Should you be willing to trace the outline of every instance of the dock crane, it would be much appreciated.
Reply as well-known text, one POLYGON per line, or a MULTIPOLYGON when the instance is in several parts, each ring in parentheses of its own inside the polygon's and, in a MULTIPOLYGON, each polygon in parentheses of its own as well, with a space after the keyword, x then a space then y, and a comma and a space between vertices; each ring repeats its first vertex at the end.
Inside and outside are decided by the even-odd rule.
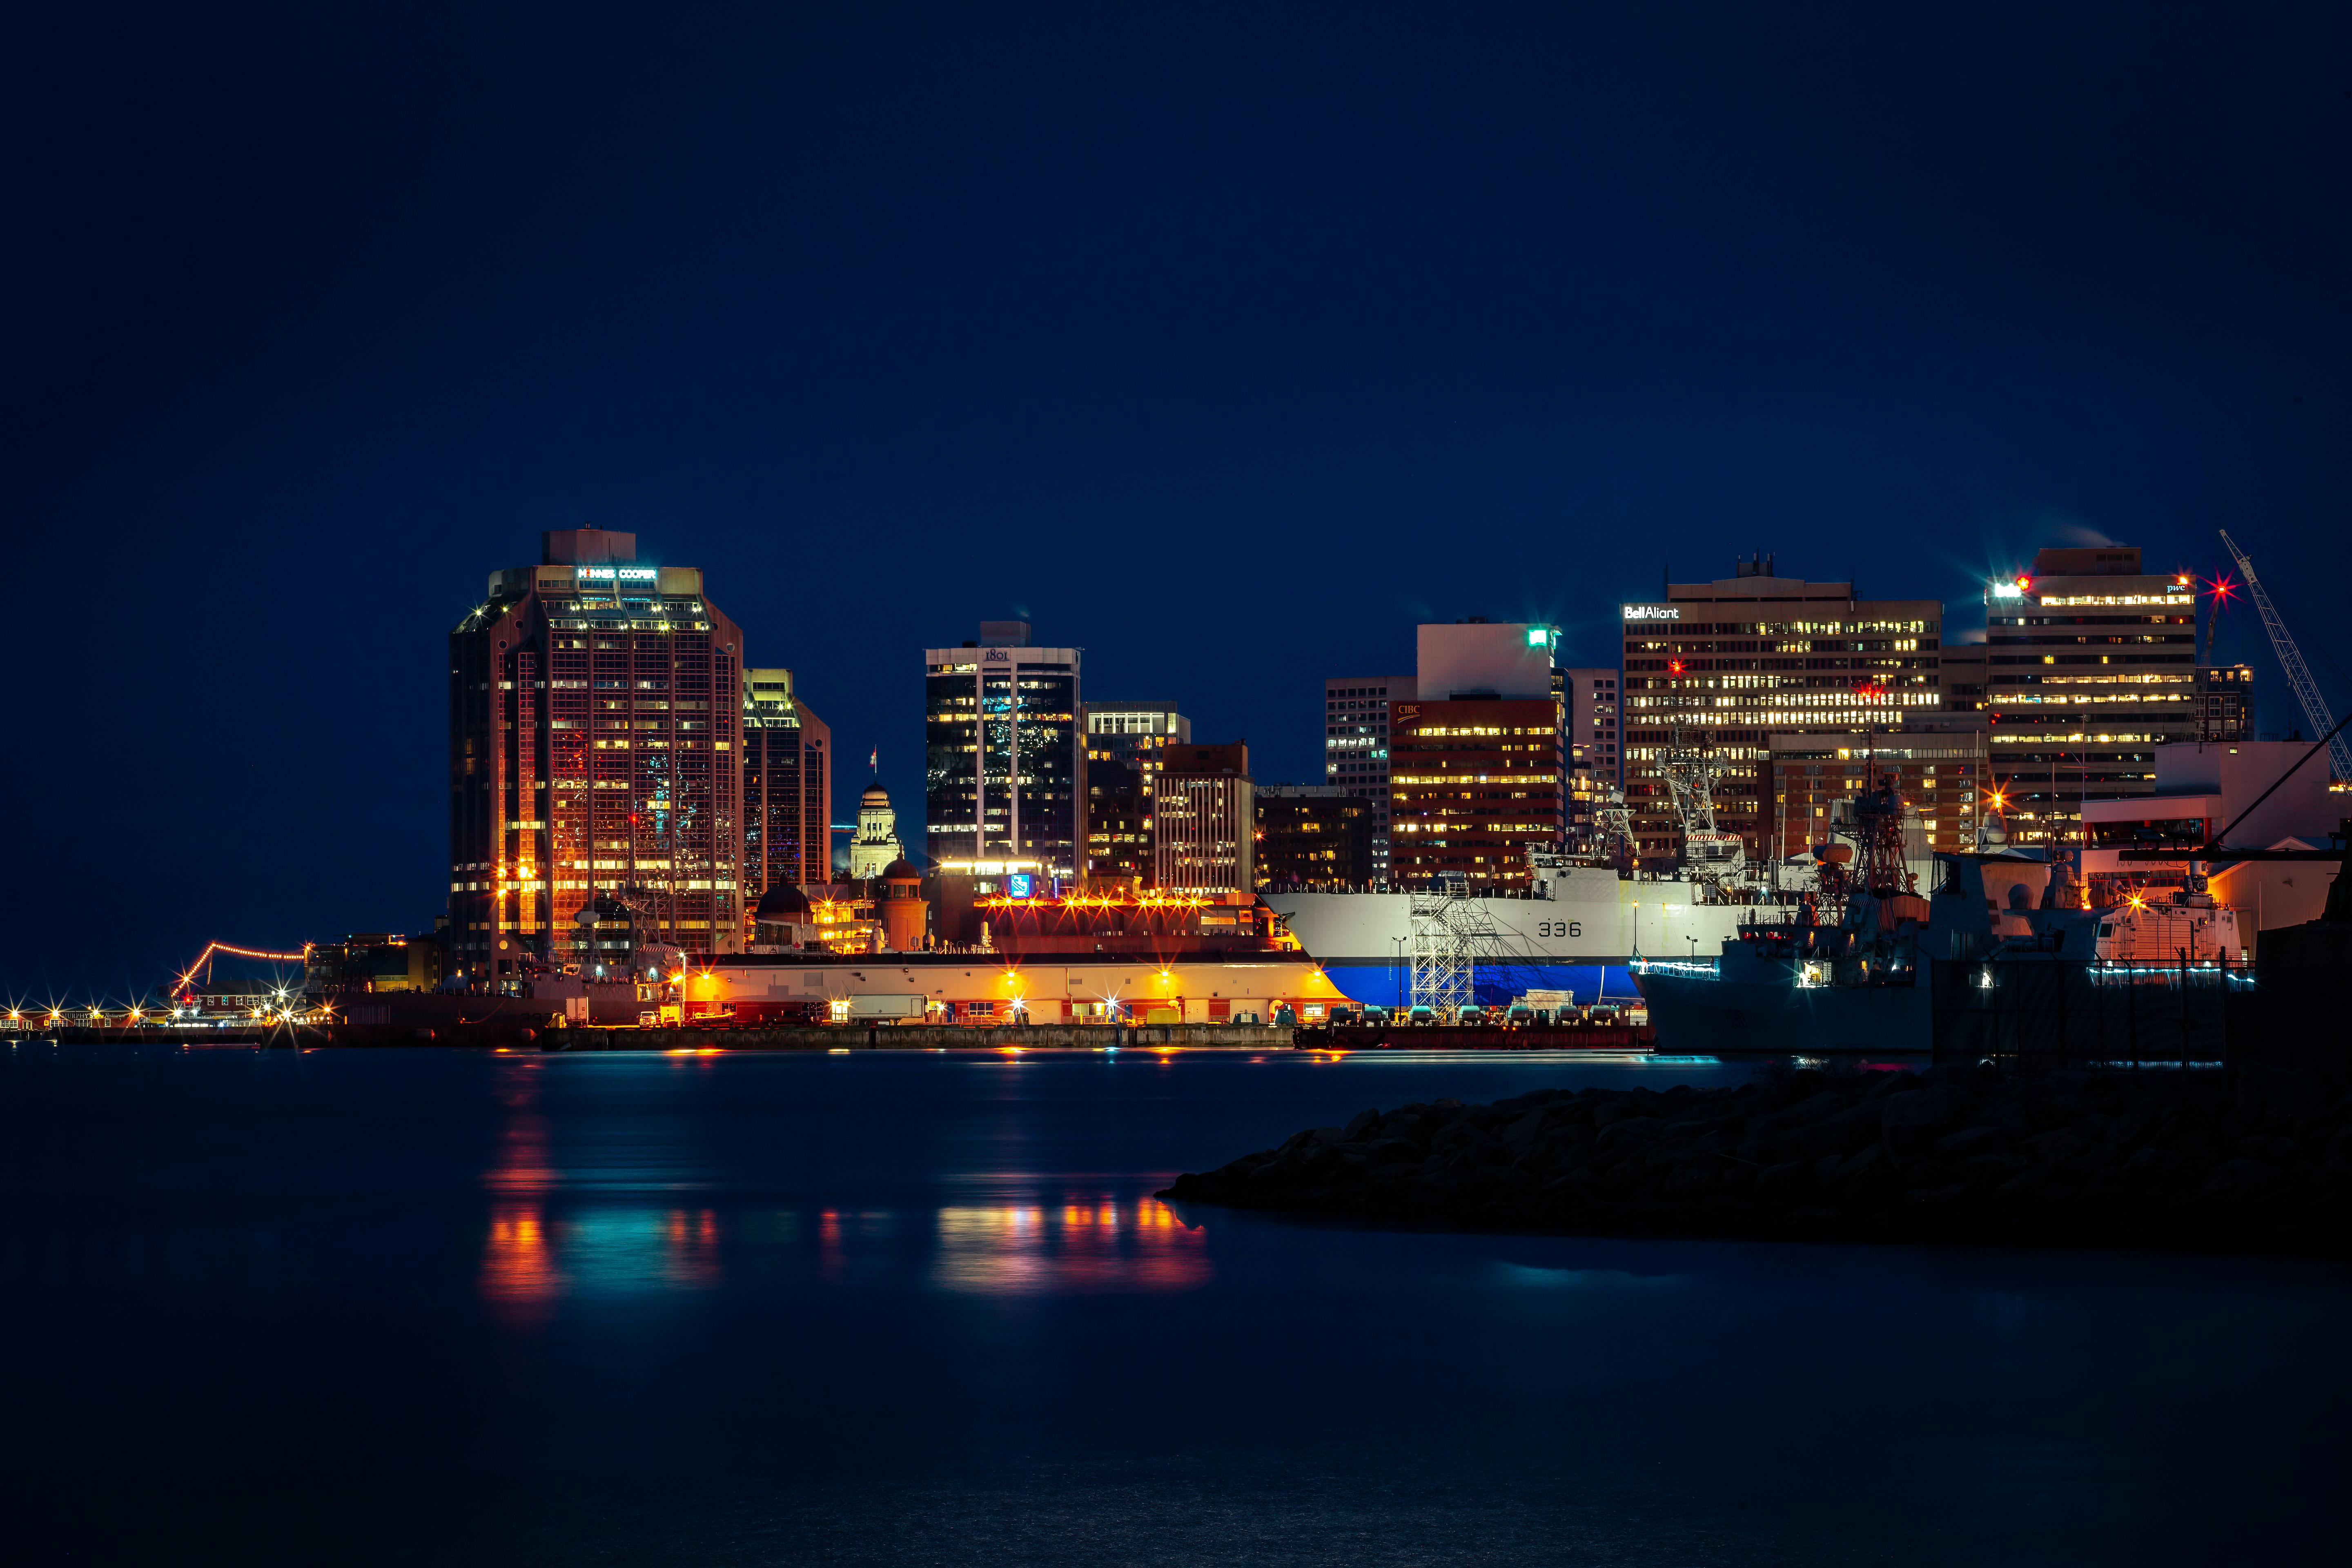
POLYGON ((2352 744, 2343 736, 2295 643, 2257 575, 2250 558, 2223 530, 2219 535, 2235 562, 2263 620, 2276 656, 2314 733, 2325 736, 2332 771, 2336 781, 2352 783, 2352 744))

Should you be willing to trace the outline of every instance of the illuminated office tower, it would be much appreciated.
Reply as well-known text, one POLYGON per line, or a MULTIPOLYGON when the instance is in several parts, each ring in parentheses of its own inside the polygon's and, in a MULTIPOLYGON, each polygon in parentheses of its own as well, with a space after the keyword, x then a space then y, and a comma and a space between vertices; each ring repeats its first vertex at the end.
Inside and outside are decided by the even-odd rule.
POLYGON ((743 760, 743 803, 746 906, 753 906, 766 890, 781 883, 803 887, 832 881, 828 860, 831 785, 829 728, 795 695, 791 669, 754 668, 744 671, 743 760))
POLYGON ((1775 735, 1850 735, 1866 750, 1869 734, 1901 731, 1909 716, 1941 709, 1942 605, 1934 600, 1862 601, 1849 582, 1816 583, 1777 577, 1769 555, 1738 563, 1735 577, 1699 584, 1669 584, 1663 600, 1623 604, 1622 777, 1639 855, 1645 868, 1671 868, 1681 855, 1681 828, 1665 780, 1664 755, 1678 743, 1706 752, 1726 764, 1714 796, 1719 829, 1741 834, 1751 859, 1769 855, 1774 828, 1769 757, 1775 735))
POLYGON ((1412 676, 1333 678, 1326 680, 1323 744, 1326 757, 1325 784, 1360 793, 1372 803, 1370 880, 1383 885, 1390 879, 1390 702, 1414 698, 1418 688, 1412 676))
POLYGON ((2242 665, 2200 674, 2196 587, 2189 574, 2147 574, 2136 546, 2041 550, 2031 571, 1987 584, 1983 689, 1991 773, 2006 802, 2004 823, 2011 843, 2066 846, 2080 840, 2083 802, 2153 793, 2158 746, 2186 742, 2247 740, 2252 671, 2242 665))
POLYGON ((980 638, 961 647, 926 649, 926 844, 931 860, 1039 860, 1059 883, 1072 884, 1083 864, 1083 762, 1080 730, 1080 649, 1031 647, 1028 622, 982 622, 980 638))
POLYGON ((1155 788, 1152 808, 1153 885, 1165 893, 1246 896, 1255 892, 1254 785, 1250 778, 1246 742, 1224 744, 1187 744, 1165 749, 1165 765, 1155 788))
POLYGON ((1390 711, 1390 878, 1408 889, 1457 877, 1477 889, 1515 889, 1530 883, 1529 852, 1560 850, 1570 821, 1563 673, 1554 666, 1558 630, 1545 624, 1492 622, 1475 617, 1454 624, 1424 624, 1417 628, 1417 671, 1413 700, 1391 701, 1390 711))
POLYGON ((464 616, 450 637, 451 813, 450 973, 504 984, 540 966, 626 966, 630 938, 625 926, 580 924, 574 917, 601 893, 617 894, 635 908, 638 936, 693 950, 735 951, 742 931, 740 632, 704 597, 699 570, 639 563, 632 533, 582 528, 544 533, 541 563, 493 573, 486 599, 464 616))

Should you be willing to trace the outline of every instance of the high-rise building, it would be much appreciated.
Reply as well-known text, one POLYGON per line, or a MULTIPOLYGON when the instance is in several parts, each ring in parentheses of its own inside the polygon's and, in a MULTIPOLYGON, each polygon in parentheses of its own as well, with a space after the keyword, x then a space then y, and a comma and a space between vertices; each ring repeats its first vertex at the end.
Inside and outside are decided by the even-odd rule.
POLYGON ((1562 695, 1567 712, 1570 768, 1587 772, 1594 782, 1606 784, 1619 783, 1621 673, 1615 667, 1560 669, 1562 695))
POLYGON ((1943 729, 1921 727, 1872 736, 1833 733, 1773 734, 1768 740, 1769 796, 1766 854, 1778 859, 1831 841, 1829 828, 1841 805, 1873 787, 1872 774, 1893 776, 1906 809, 1906 823, 1916 820, 1920 853, 1976 851, 1987 802, 1987 743, 1980 725, 1943 729))
POLYGON ((1113 760, 1097 760, 1090 754, 1087 766, 1085 876, 1092 889, 1132 891, 1150 885, 1153 873, 1150 795, 1147 793, 1146 775, 1133 763, 1113 760))
POLYGON ((980 638, 957 647, 926 649, 926 844, 931 861, 1036 859, 1060 882, 1074 881, 1083 862, 1083 752, 1080 731, 1080 649, 1032 647, 1026 621, 982 622, 980 638))
POLYGON ((1374 803, 1369 795, 1342 785, 1263 784, 1254 790, 1256 886, 1359 891, 1373 886, 1372 830, 1374 803))
POLYGON ((704 597, 699 570, 639 563, 632 533, 583 528, 544 533, 541 563, 493 573, 485 600, 464 616, 450 637, 451 805, 450 971, 481 982, 503 982, 538 965, 627 965, 631 938, 610 924, 584 925, 574 917, 601 893, 617 893, 637 910, 636 935, 697 950, 734 951, 743 931, 740 630, 704 597))
POLYGON ((1476 888, 1519 887, 1529 882, 1528 851, 1560 848, 1566 824, 1566 783, 1556 703, 1548 699, 1397 702, 1391 783, 1391 880, 1409 887, 1456 874, 1476 888))
POLYGON ((1371 880, 1385 885, 1390 876, 1390 740, 1391 703, 1417 696, 1417 681, 1412 676, 1364 677, 1327 679, 1324 722, 1325 784, 1362 794, 1373 802, 1371 880))
POLYGON ((1542 624, 1489 622, 1478 619, 1418 627, 1416 698, 1391 703, 1390 879, 1407 887, 1457 875, 1477 889, 1526 886, 1531 879, 1528 852, 1561 848, 1569 817, 1564 685, 1553 663, 1557 630, 1542 624))
POLYGON ((2146 574, 2137 547, 2109 547, 2042 550, 2031 572, 1988 584, 1984 708, 1990 718, 1990 765, 2007 803, 2004 821, 2011 843, 2071 845, 2079 842, 2082 801, 2146 795, 2155 788, 2157 746, 2201 739, 2246 741, 2252 671, 2243 667, 2200 679, 2195 584, 2187 574, 2146 574))
POLYGON ((743 749, 744 881, 747 905, 756 907, 759 895, 780 884, 803 887, 830 882, 828 833, 831 813, 830 729, 797 697, 789 668, 754 668, 744 671, 743 749))
POLYGON ((1213 745, 1186 744, 1164 748, 1164 765, 1155 784, 1152 804, 1153 883, 1161 892, 1252 895, 1255 889, 1254 790, 1249 777, 1246 742, 1213 745))
POLYGON ((1861 601, 1849 583, 1815 583, 1778 577, 1769 555, 1740 563, 1735 577, 1699 584, 1668 584, 1663 600, 1621 605, 1624 640, 1622 763, 1638 854, 1648 868, 1670 868, 1681 855, 1681 828, 1662 764, 1676 746, 1703 751, 1723 764, 1714 795, 1718 831, 1740 833, 1750 858, 1764 855, 1772 826, 1767 784, 1769 737, 1776 734, 1853 735, 1865 748, 1869 734, 1901 729, 1906 714, 1942 707, 1938 668, 1943 608, 1933 600, 1861 601))
POLYGON ((1590 846, 1596 805, 1609 789, 1620 784, 1620 671, 1615 668, 1563 668, 1557 672, 1568 729, 1567 746, 1569 781, 1567 837, 1571 846, 1590 846))
POLYGON ((1086 702, 1083 706, 1087 759, 1129 763, 1146 773, 1158 771, 1160 752, 1168 745, 1191 742, 1192 722, 1171 702, 1086 702))

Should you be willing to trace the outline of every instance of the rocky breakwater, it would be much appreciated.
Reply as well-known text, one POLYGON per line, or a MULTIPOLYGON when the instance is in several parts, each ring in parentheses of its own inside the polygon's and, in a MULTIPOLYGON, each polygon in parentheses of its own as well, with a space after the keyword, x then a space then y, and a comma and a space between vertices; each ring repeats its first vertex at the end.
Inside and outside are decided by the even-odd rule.
POLYGON ((1186 1173, 1159 1195, 1166 1199, 1436 1227, 1564 1233, 2136 1247, 2352 1256, 2352 1098, 2317 1106, 2251 1108, 2217 1077, 2062 1074, 2022 1081, 1971 1068, 1937 1068, 1926 1073, 1779 1071, 1738 1088, 1544 1090, 1481 1106, 1444 1100, 1360 1113, 1343 1128, 1318 1128, 1204 1173, 1186 1173))

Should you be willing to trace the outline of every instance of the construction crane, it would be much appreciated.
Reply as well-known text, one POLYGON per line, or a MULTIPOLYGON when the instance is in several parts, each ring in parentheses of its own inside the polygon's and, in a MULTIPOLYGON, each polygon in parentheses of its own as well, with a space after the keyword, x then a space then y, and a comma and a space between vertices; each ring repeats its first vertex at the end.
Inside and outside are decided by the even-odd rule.
POLYGON ((2258 576, 2249 557, 2223 530, 2219 534, 2242 573, 2246 587, 2260 614, 2278 660, 2315 734, 2334 737, 2326 742, 2332 771, 2337 781, 2352 782, 2352 745, 2339 733, 2334 719, 2295 644, 2258 576))

